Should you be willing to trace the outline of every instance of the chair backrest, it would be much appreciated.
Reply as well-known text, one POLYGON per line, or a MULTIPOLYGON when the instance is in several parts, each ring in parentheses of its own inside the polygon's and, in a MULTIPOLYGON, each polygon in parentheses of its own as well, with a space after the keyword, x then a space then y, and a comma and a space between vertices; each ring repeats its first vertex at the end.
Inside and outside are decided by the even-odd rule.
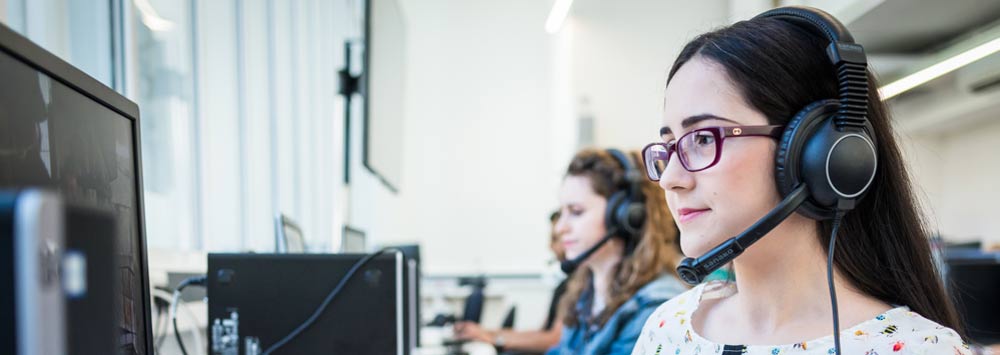
POLYGON ((480 323, 483 308, 485 300, 484 293, 484 284, 474 284, 472 292, 466 299, 464 311, 462 320, 466 321, 480 323))
POLYGON ((276 253, 304 253, 308 251, 307 245, 301 229, 297 223, 284 214, 278 214, 275 219, 275 229, 276 253))
POLYGON ((510 308, 501 326, 501 329, 513 329, 514 327, 516 312, 516 305, 510 308))

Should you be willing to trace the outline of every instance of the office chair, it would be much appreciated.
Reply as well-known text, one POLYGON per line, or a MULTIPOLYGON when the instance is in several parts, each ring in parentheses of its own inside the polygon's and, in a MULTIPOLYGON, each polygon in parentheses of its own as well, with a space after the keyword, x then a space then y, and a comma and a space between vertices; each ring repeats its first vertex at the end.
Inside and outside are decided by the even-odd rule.
POLYGON ((469 284, 473 286, 472 291, 465 301, 463 316, 462 320, 465 321, 477 323, 481 323, 481 317, 485 301, 484 291, 485 285, 485 279, 480 279, 476 280, 471 280, 469 284))
POLYGON ((297 223, 284 214, 279 213, 275 218, 275 247, 276 253, 303 253, 307 252, 307 246, 301 229, 297 223))
POLYGON ((501 326, 501 329, 514 329, 516 310, 516 305, 510 308, 501 326))

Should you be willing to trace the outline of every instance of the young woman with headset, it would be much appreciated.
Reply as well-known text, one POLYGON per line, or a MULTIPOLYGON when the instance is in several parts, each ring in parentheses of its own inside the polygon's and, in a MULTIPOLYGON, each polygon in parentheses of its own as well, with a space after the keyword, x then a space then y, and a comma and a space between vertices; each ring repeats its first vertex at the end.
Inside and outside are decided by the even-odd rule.
POLYGON ((660 306, 647 321, 633 354, 970 354, 958 332, 959 323, 934 266, 927 231, 918 209, 885 104, 881 102, 874 77, 867 68, 864 50, 835 18, 817 9, 793 7, 770 10, 752 19, 701 35, 687 44, 670 70, 665 95, 662 140, 643 149, 644 169, 649 180, 658 180, 680 229, 683 254, 699 257, 682 261, 678 271, 687 283, 698 284, 708 273, 731 261, 736 283, 705 282, 660 306))
POLYGON ((637 167, 639 159, 616 150, 585 150, 576 154, 570 164, 559 193, 561 214, 554 231, 559 234, 568 260, 561 265, 570 277, 566 293, 560 302, 563 328, 559 343, 549 351, 548 355, 628 354, 632 350, 644 322, 655 308, 668 299, 687 289, 674 273, 680 254, 676 241, 676 229, 670 216, 662 192, 655 184, 643 178, 637 167))

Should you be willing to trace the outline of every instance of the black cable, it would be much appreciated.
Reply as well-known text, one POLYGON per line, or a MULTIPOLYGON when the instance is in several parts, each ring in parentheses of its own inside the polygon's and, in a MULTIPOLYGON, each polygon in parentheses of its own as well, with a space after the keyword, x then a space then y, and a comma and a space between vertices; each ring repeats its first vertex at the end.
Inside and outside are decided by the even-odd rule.
POLYGON ((183 355, 188 355, 178 328, 176 320, 176 316, 177 308, 183 289, 190 285, 204 286, 207 277, 204 275, 187 278, 180 283, 174 292, 173 299, 171 304, 172 310, 170 313, 176 340, 183 355))
POLYGON ((169 319, 169 310, 165 316, 164 313, 164 308, 169 309, 170 305, 166 303, 170 301, 170 300, 158 298, 154 301, 157 311, 156 323, 157 327, 157 334, 154 335, 154 349, 158 352, 164 342, 165 342, 167 329, 166 330, 167 324, 163 324, 169 319))
POLYGON ((839 316, 833 274, 833 264, 835 245, 838 232, 843 216, 843 212, 837 212, 833 224, 828 251, 827 269, 828 285, 830 294, 834 333, 835 351, 836 355, 841 355, 839 316))
POLYGON ((376 257, 388 251, 398 251, 398 249, 392 248, 386 248, 366 256, 354 264, 331 292, 327 296, 324 300, 308 319, 307 319, 299 326, 283 338, 262 352, 262 355, 269 355, 289 342, 303 332, 315 322, 345 285, 350 278, 362 267, 376 257))
POLYGON ((183 355, 188 355, 188 354, 183 343, 182 338, 178 330, 177 322, 176 321, 176 316, 172 317, 172 321, 176 339, 178 343, 178 345, 183 355))

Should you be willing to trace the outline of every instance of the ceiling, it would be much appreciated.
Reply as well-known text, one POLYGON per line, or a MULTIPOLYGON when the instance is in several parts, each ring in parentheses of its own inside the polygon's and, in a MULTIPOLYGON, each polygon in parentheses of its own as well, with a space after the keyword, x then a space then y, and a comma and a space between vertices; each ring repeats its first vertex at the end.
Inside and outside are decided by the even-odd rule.
POLYGON ((867 52, 875 54, 922 54, 935 51, 948 44, 979 28, 983 28, 1000 19, 1000 1, 994 0, 885 0, 847 24, 856 41, 864 44, 867 52))

